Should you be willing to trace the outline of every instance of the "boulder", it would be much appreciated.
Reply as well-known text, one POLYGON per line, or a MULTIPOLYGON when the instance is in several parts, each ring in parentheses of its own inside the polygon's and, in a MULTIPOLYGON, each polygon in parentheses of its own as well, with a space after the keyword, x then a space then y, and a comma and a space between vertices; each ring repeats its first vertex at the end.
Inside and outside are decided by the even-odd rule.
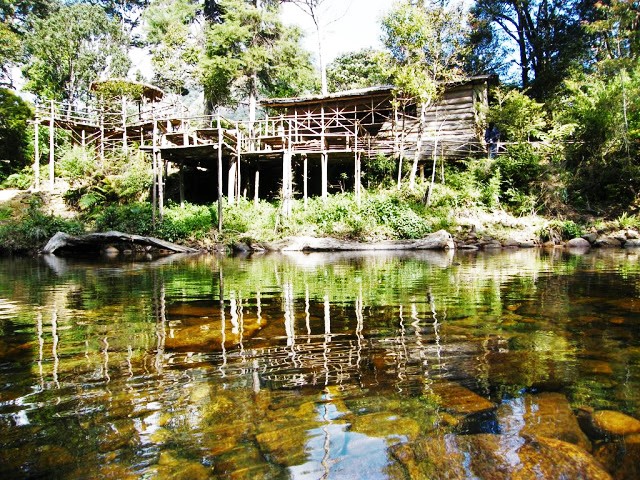
POLYGON ((626 239, 640 239, 640 234, 635 230, 629 229, 625 231, 625 235, 626 239))
POLYGON ((594 451, 594 457, 617 479, 636 479, 640 478, 640 434, 635 434, 610 442, 601 443, 594 451))
POLYGON ((591 244, 595 243, 598 238, 598 234, 594 232, 595 233, 591 233, 583 235, 582 238, 586 240, 591 244))
POLYGON ((599 237, 595 242, 595 246, 603 248, 617 248, 621 247, 621 243, 618 239, 611 237, 599 237))
POLYGON ((577 445, 588 451, 591 451, 591 444, 587 437, 581 429, 566 397, 559 393, 543 393, 536 395, 528 395, 505 402, 498 408, 497 417, 502 433, 509 435, 531 436, 531 435, 554 438, 577 445))
POLYGON ((440 403, 443 408, 448 411, 456 414, 469 415, 485 412, 495 409, 496 405, 490 401, 461 385, 454 382, 439 382, 432 385, 432 390, 440 399, 440 403))
POLYGON ((534 248, 536 245, 534 241, 532 240, 525 240, 527 241, 522 241, 518 242, 518 247, 521 248, 534 248))
POLYGON ((593 413, 592 417, 593 425, 607 436, 624 436, 634 434, 640 434, 640 420, 636 419, 621 412, 609 410, 601 410, 593 413))
POLYGON ((623 248, 636 248, 640 247, 640 239, 635 238, 631 238, 626 240, 623 246, 625 247, 623 248))
POLYGON ((589 248, 592 246, 591 245, 587 239, 583 238, 574 238, 570 240, 569 240, 566 245, 567 248, 579 248, 577 249, 586 248, 584 249, 589 248))

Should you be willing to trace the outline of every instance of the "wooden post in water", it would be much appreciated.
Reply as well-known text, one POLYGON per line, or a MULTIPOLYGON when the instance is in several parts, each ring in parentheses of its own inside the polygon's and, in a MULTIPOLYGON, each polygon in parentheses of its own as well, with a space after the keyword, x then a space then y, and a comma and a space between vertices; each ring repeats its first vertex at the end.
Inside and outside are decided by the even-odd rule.
MULTIPOLYGON (((223 139, 221 127, 221 122, 219 112, 217 118, 218 142, 217 148, 218 150, 218 173, 217 177, 218 183, 217 187, 218 191, 218 233, 222 232, 223 224, 223 209, 222 207, 223 195, 222 193, 223 189, 222 180, 223 182, 222 171, 222 143, 223 139)), ((240 145, 237 146, 240 148, 240 145)))
POLYGON ((55 126, 55 105, 53 100, 51 100, 50 107, 49 144, 49 176, 50 184, 49 189, 52 193, 54 191, 55 183, 55 126))
POLYGON ((40 188, 40 162, 39 139, 39 128, 40 122, 39 118, 36 113, 34 125, 34 180, 34 187, 37 192, 40 188))

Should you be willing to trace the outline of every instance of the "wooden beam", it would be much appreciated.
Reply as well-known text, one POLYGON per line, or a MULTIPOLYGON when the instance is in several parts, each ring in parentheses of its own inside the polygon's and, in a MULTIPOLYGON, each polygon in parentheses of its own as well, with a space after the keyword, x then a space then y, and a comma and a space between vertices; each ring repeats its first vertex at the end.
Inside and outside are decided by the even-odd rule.
POLYGON ((326 151, 321 152, 321 171, 322 193, 322 199, 326 201, 328 194, 328 155, 326 151))

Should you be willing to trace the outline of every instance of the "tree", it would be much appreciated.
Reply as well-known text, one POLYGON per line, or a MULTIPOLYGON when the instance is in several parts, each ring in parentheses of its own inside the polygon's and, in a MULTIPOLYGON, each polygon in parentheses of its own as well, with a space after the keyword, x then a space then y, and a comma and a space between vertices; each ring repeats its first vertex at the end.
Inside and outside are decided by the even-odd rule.
POLYGON ((7 174, 14 172, 25 166, 28 161, 29 151, 31 144, 28 132, 28 122, 32 118, 33 114, 32 108, 22 99, 7 89, 0 88, 0 181, 4 179, 7 174))
POLYGON ((242 0, 221 0, 219 4, 223 11, 221 23, 210 25, 206 34, 205 57, 201 64, 202 77, 206 99, 210 106, 237 103, 240 96, 249 99, 250 121, 255 121, 257 97, 261 93, 268 95, 281 92, 285 90, 299 92, 307 86, 313 72, 308 55, 302 51, 299 45, 301 34, 299 30, 285 27, 278 18, 278 5, 266 4, 261 8, 242 0))
POLYGON ((529 88, 534 97, 542 98, 559 85, 572 65, 578 64, 585 58, 587 50, 587 36, 582 24, 590 10, 589 2, 585 0, 477 0, 471 11, 480 26, 492 25, 493 29, 492 34, 498 35, 502 42, 516 52, 516 63, 520 70, 520 81, 523 88, 529 88))
POLYGON ((71 4, 62 7, 46 19, 36 21, 33 32, 26 38, 27 52, 31 55, 30 62, 22 71, 27 81, 25 89, 34 93, 39 97, 67 101, 70 105, 87 94, 91 82, 101 77, 125 75, 130 62, 126 54, 126 44, 118 24, 110 19, 101 7, 87 4, 71 4))
MULTIPOLYGON (((461 77, 468 31, 465 12, 461 3, 449 5, 444 1, 432 1, 422 0, 418 6, 406 0, 397 5, 383 20, 383 40, 395 61, 393 69, 394 83, 401 101, 417 102, 420 107, 420 125, 417 146, 410 175, 410 187, 413 188, 425 133, 426 110, 440 97, 445 84, 461 77)), ((402 155, 399 161, 398 187, 401 181, 402 155)), ((434 163, 432 181, 435 177, 436 147, 434 150, 434 163)))
POLYGON ((175 93, 184 93, 195 81, 195 75, 201 51, 197 30, 194 25, 197 15, 199 4, 191 0, 157 0, 152 2, 145 12, 144 21, 147 42, 150 46, 152 62, 154 67, 154 84, 175 93))
POLYGON ((283 2, 292 3, 298 7, 311 18, 315 26, 318 45, 318 61, 320 69, 321 79, 321 92, 325 97, 328 93, 327 73, 326 62, 324 55, 324 29, 330 24, 340 18, 341 14, 336 14, 336 5, 329 0, 282 0, 283 2))
POLYGON ((20 0, 16 1, 0 0, 0 85, 11 87, 13 82, 12 81, 11 69, 22 61, 23 57, 22 53, 22 43, 24 35, 31 27, 34 20, 45 16, 48 12, 51 5, 49 0, 20 0))
POLYGON ((389 84, 391 81, 391 76, 389 72, 389 67, 391 62, 388 53, 377 51, 371 48, 367 48, 359 51, 344 54, 336 58, 327 68, 327 78, 329 91, 334 92, 375 86, 389 84))

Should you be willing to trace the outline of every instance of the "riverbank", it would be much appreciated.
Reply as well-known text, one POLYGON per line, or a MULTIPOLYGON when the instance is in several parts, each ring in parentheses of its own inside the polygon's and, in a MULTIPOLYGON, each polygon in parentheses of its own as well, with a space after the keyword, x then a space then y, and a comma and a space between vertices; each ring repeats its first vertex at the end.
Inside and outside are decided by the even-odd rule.
MULTIPOLYGON (((223 232, 217 232, 217 205, 170 205, 165 211, 164 220, 153 222, 151 206, 144 203, 110 206, 92 215, 71 209, 65 202, 63 196, 15 190, 0 191, 0 253, 37 254, 58 231, 75 235, 116 230, 127 234, 153 237, 206 252, 259 251, 269 250, 310 251, 430 249, 488 250, 506 248, 554 248, 640 247, 640 219, 624 215, 616 219, 582 218, 577 221, 533 215, 515 216, 500 208, 488 209, 484 206, 462 205, 456 208, 442 203, 426 208, 419 200, 418 196, 399 191, 380 191, 367 194, 360 204, 346 194, 331 196, 324 202, 320 199, 311 199, 306 207, 301 201, 295 204, 291 215, 284 218, 278 205, 264 202, 257 204, 244 200, 236 205, 225 205, 223 232)), ((131 250, 114 245, 117 250, 131 250)))

